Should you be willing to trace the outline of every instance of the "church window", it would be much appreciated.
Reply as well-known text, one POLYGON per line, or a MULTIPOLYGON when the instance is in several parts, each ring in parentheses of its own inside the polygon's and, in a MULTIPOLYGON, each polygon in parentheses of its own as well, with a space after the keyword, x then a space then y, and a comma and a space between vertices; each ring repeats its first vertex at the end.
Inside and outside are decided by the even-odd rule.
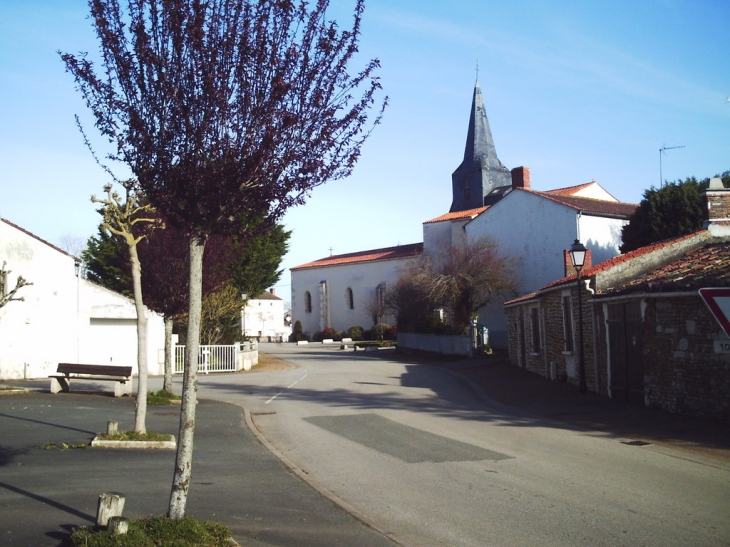
POLYGON ((351 288, 347 288, 345 293, 346 303, 347 309, 351 309, 350 310, 354 309, 354 299, 353 292, 351 288))
POLYGON ((305 309, 306 313, 311 313, 312 311, 312 303, 311 294, 309 291, 305 292, 305 309))

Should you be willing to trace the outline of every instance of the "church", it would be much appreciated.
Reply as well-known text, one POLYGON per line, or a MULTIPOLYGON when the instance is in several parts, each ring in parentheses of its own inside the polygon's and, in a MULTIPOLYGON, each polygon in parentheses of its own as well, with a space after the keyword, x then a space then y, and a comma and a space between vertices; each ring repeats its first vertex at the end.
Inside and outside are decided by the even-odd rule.
POLYGON ((293 321, 300 321, 304 333, 311 335, 328 327, 343 331, 354 325, 369 329, 377 322, 395 323, 396 318, 387 316, 379 319, 373 312, 383 300, 388 287, 395 283, 407 263, 424 255, 437 259, 440 251, 488 236, 499 245, 502 251, 519 259, 519 294, 506 295, 479 311, 479 323, 489 327, 491 345, 500 349, 507 346, 507 319, 503 306, 504 301, 533 291, 566 274, 565 251, 578 238, 589 250, 594 265, 617 256, 621 242, 621 230, 638 205, 620 202, 595 181, 547 191, 532 190, 529 169, 523 166, 509 169, 499 160, 491 132, 479 82, 474 87, 463 160, 452 174, 452 203, 447 213, 423 223, 423 242, 326 257, 291 268, 291 296, 293 321))

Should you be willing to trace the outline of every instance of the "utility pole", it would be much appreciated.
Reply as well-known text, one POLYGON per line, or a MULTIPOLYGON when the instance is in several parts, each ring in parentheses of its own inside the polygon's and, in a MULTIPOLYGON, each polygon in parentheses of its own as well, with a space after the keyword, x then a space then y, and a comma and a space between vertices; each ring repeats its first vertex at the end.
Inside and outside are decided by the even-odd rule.
POLYGON ((674 149, 684 148, 686 146, 682 145, 681 146, 663 147, 659 149, 660 169, 660 187, 658 188, 662 188, 664 184, 662 172, 662 156, 664 152, 664 151, 674 149))

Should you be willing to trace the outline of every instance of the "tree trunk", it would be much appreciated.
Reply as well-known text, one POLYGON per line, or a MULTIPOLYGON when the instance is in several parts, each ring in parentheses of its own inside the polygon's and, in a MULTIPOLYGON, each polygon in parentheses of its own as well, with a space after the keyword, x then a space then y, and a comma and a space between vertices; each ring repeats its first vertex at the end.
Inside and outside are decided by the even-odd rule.
POLYGON ((173 365, 175 355, 175 350, 172 344, 173 328, 173 318, 166 316, 164 320, 165 328, 164 359, 164 375, 163 390, 173 393, 172 383, 173 365))
POLYGON ((138 367, 138 390, 136 403, 135 426, 134 431, 140 433, 146 433, 147 386, 148 367, 147 366, 147 320, 142 296, 141 279, 141 268, 136 245, 129 245, 130 258, 132 269, 132 274, 134 298, 137 318, 137 327, 138 349, 137 355, 138 367))
POLYGON ((192 470, 193 441, 195 426, 195 415, 197 400, 197 374, 200 339, 200 325, 202 301, 202 284, 203 256, 206 240, 200 237, 192 236, 189 243, 190 271, 189 294, 189 309, 181 410, 177 452, 168 513, 169 518, 178 520, 184 517, 192 470))

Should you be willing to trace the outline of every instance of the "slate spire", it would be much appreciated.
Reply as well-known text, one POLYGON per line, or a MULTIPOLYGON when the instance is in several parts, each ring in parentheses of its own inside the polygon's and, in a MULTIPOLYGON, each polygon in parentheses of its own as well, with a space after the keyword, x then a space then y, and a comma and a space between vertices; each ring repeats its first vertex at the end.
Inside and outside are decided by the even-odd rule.
POLYGON ((485 197, 496 188, 511 187, 511 177, 510 172, 498 159, 486 112, 479 82, 475 84, 463 162, 452 175, 452 185, 453 199, 450 212, 455 212, 477 208, 490 203, 485 203, 485 197))

